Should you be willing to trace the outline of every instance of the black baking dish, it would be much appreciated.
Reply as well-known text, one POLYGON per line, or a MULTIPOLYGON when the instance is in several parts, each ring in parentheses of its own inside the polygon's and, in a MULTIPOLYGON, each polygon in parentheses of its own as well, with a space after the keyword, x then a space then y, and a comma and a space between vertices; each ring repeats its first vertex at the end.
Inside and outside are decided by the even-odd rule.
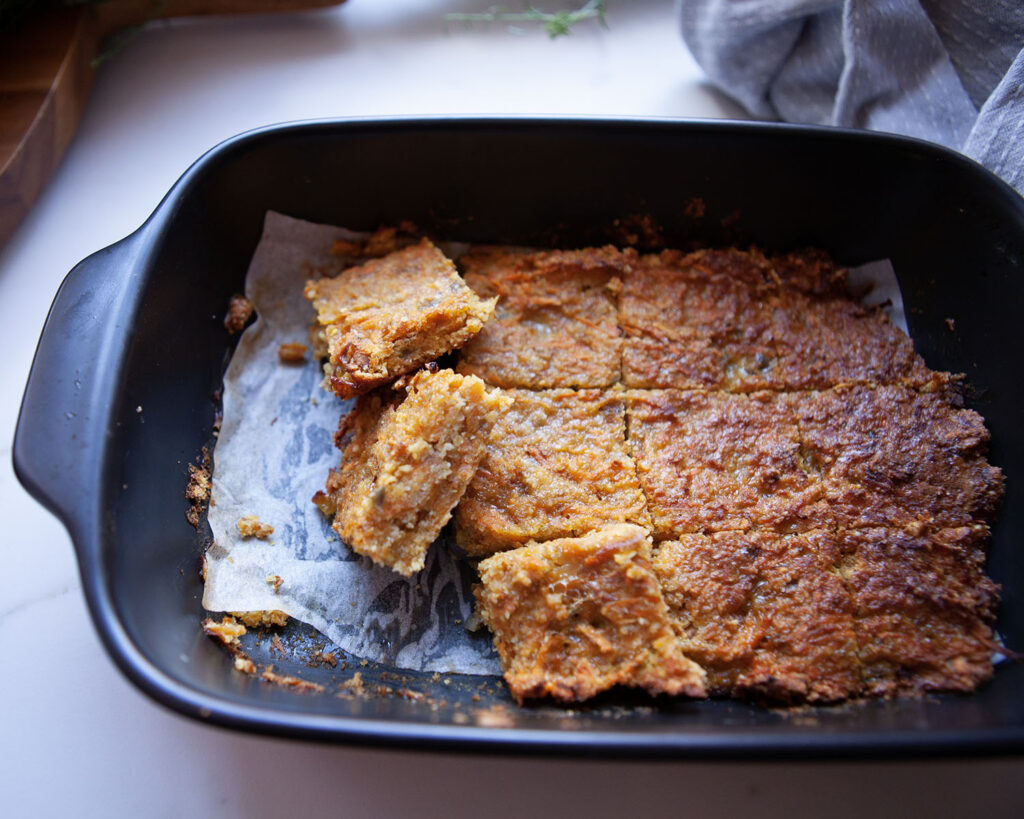
MULTIPOLYGON (((237 137, 211 151, 188 170, 138 232, 81 262, 64 281, 48 317, 28 382, 14 445, 15 469, 24 486, 65 523, 75 543, 88 604, 100 635, 117 664, 143 691, 180 712, 213 723, 272 734, 409 747, 681 757, 849 756, 1024 751, 1024 666, 1008 661, 977 694, 803 709, 797 714, 728 701, 661 703, 614 700, 591 709, 514 708, 497 680, 412 677, 428 697, 333 697, 339 669, 309 669, 293 656, 278 668, 329 684, 325 694, 299 693, 237 673, 223 651, 201 635, 199 558, 207 541, 185 521, 187 468, 213 440, 216 394, 235 341, 221 323, 229 297, 240 289, 266 210, 362 230, 409 219, 433 235, 473 241, 576 245, 609 241, 638 214, 663 228, 666 245, 753 243, 770 250, 820 246, 845 265, 889 257, 901 282, 912 337, 930 366, 968 374, 970 404, 984 415, 992 432, 991 460, 1007 473, 1007 497, 995 525, 988 572, 1003 588, 998 628, 1010 648, 1024 649, 1024 505, 1017 476, 1024 473, 1024 379, 1019 356, 1024 347, 1024 200, 987 172, 959 155, 919 141, 883 135, 779 125, 666 121, 442 118, 434 120, 333 121, 272 127, 237 137)), ((367 681, 395 680, 386 668, 362 668, 367 681)))

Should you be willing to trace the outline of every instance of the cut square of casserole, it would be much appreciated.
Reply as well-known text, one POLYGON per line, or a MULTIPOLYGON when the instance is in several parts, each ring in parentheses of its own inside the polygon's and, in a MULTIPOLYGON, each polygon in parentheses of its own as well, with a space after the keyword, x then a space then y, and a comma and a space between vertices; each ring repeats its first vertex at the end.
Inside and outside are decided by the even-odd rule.
POLYGON ((494 318, 462 350, 457 371, 478 375, 490 384, 508 388, 543 389, 565 387, 590 388, 611 386, 619 381, 622 342, 617 321, 618 290, 632 255, 612 248, 594 248, 577 251, 528 252, 514 249, 479 247, 459 259, 468 285, 483 298, 498 298, 494 318))
POLYGON ((423 568, 427 549, 437 537, 466 488, 488 444, 493 426, 512 401, 499 390, 488 390, 480 379, 445 370, 435 373, 420 371, 409 383, 404 400, 374 393, 361 398, 339 427, 338 442, 343 451, 341 464, 328 478, 325 496, 314 498, 323 509, 334 514, 333 528, 353 550, 407 577, 423 568))
POLYGON ((942 530, 920 538, 894 528, 848 530, 838 534, 842 574, 849 588, 855 607, 859 653, 866 694, 878 696, 917 694, 933 691, 969 692, 992 675, 992 652, 1000 650, 992 630, 999 589, 984 573, 984 546, 989 534, 984 524, 942 530))
POLYGON ((498 421, 490 444, 456 512, 457 543, 470 555, 480 556, 534 542, 581 535, 605 525, 620 522, 649 526, 649 518, 634 463, 626 447, 624 402, 621 392, 567 389, 542 391, 508 390, 515 403, 498 421))
POLYGON ((507 683, 518 702, 547 696, 563 703, 584 700, 616 685, 641 688, 653 694, 704 696, 704 671, 683 655, 669 622, 666 607, 650 564, 647 531, 637 526, 620 524, 577 538, 535 543, 493 556, 479 563, 482 584, 476 590, 479 614, 493 633, 507 683))
POLYGON ((769 702, 835 701, 858 694, 861 688, 853 603, 843 581, 834 568, 838 558, 834 539, 824 530, 786 536, 764 530, 687 535, 656 545, 653 561, 671 617, 679 635, 683 652, 706 668, 709 692, 742 696, 769 702))
POLYGON ((343 398, 351 398, 412 371, 463 344, 480 330, 493 313, 494 299, 483 301, 462 281, 453 263, 425 238, 419 243, 343 271, 338 277, 308 281, 304 292, 315 308, 319 330, 315 331, 314 347, 321 352, 326 348, 325 387, 343 398))
POLYGON ((710 388, 723 388, 736 369, 728 361, 742 352, 751 357, 761 356, 763 367, 769 366, 769 351, 762 340, 768 319, 759 303, 766 290, 767 260, 737 251, 701 251, 685 255, 675 250, 643 257, 624 280, 620 300, 620 323, 625 334, 622 375, 626 387, 710 388))
POLYGON ((845 291, 845 275, 821 252, 808 251, 770 259, 759 253, 733 250, 703 250, 685 256, 675 250, 641 258, 623 281, 619 318, 626 336, 623 357, 623 382, 627 387, 692 389, 701 388, 734 391, 820 389, 843 383, 885 383, 903 380, 926 381, 929 373, 907 336, 889 322, 883 311, 854 302, 845 291))
POLYGON ((775 366, 766 371, 764 380, 768 388, 790 390, 822 390, 841 385, 858 384, 874 385, 904 383, 922 387, 932 381, 934 374, 914 350, 912 340, 892 322, 881 308, 866 306, 847 297, 818 299, 790 293, 783 293, 771 298, 765 305, 771 316, 767 344, 775 366))
POLYGON ((795 405, 805 460, 820 475, 830 516, 839 528, 899 526, 913 533, 966 525, 990 518, 1000 501, 1003 483, 1001 470, 989 464, 985 458, 989 434, 980 415, 956 405, 958 399, 952 387, 942 387, 929 392, 896 385, 869 387, 862 386, 807 393, 795 405))
POLYGON ((821 485, 818 476, 805 462, 792 405, 800 396, 763 392, 748 395, 696 390, 632 390, 627 392, 629 444, 649 507, 655 539, 677 539, 681 534, 745 529, 760 527, 783 531, 798 531, 826 525, 825 510, 821 503, 821 485))

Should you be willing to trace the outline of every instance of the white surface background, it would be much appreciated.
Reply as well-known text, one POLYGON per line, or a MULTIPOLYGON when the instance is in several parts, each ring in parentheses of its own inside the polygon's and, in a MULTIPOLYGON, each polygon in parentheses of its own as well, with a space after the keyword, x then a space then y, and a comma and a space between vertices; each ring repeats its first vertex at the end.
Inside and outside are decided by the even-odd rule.
MULTIPOLYGON (((4 577, 0 592, 0 814, 6 816, 184 816, 203 817, 443 815, 738 816, 1018 815, 1024 796, 1024 759, 865 763, 594 763, 375 751, 260 739, 205 727, 171 714, 139 694, 120 676, 100 647, 86 612, 70 541, 62 527, 21 489, 10 467, 11 443, 20 397, 46 310, 62 278, 80 259, 134 231, 190 162, 222 139, 256 126, 294 119, 383 114, 468 113, 557 113, 729 117, 738 111, 706 87, 677 35, 672 0, 610 0, 609 30, 583 25, 571 37, 552 42, 536 29, 517 36, 500 28, 442 31, 442 13, 486 8, 491 0, 352 0, 342 8, 283 16, 155 23, 101 69, 77 136, 51 185, 0 256, 0 385, 0 512, 4 577)), ((568 6, 571 0, 546 0, 549 7, 568 6)))

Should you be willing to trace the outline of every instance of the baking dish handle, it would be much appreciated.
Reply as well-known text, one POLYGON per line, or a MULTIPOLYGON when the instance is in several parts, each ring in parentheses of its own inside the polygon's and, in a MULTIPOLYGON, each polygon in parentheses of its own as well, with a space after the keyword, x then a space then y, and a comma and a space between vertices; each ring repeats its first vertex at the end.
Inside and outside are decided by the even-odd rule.
POLYGON ((13 447, 14 470, 25 489, 64 522, 78 548, 80 528, 97 512, 95 487, 99 481, 110 399, 115 392, 109 382, 116 376, 126 345, 139 292, 135 262, 147 244, 142 239, 143 230, 84 259, 67 275, 54 298, 39 340, 22 401, 13 447))

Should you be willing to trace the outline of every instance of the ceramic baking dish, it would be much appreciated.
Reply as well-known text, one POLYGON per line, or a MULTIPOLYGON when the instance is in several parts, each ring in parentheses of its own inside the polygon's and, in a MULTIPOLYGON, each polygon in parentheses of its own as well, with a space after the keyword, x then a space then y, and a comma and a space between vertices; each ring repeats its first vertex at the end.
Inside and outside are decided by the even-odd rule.
POLYGON ((208 722, 270 734, 375 744, 511 752, 711 757, 845 756, 1024 751, 1024 666, 1007 661, 977 694, 782 711, 730 701, 666 702, 612 697, 586 709, 515 708, 498 679, 407 674, 372 665, 309 666, 309 653, 323 643, 307 628, 291 625, 280 651, 259 637, 246 646, 260 662, 325 686, 323 693, 297 691, 236 672, 225 652, 202 634, 200 559, 209 535, 185 522, 187 469, 214 440, 218 388, 235 341, 221 323, 229 297, 239 290, 267 210, 363 230, 408 219, 436 236, 478 241, 567 246, 656 237, 642 226, 659 225, 667 246, 753 242, 769 250, 822 246, 846 266, 889 257, 899 277, 915 344, 931 367, 967 373, 970 404, 984 415, 992 432, 991 460, 1007 473, 1007 497, 995 525, 988 572, 1003 588, 998 628, 1011 648, 1024 649, 1024 508, 1018 476, 1024 474, 1024 373, 1019 359, 1024 347, 1024 201, 1002 182, 959 155, 919 141, 876 134, 778 125, 671 121, 442 118, 431 120, 332 121, 271 127, 234 138, 206 154, 184 175, 138 232, 81 262, 64 281, 46 321, 27 387, 14 444, 15 471, 28 490, 65 522, 76 548, 88 605, 105 646, 124 673, 146 693, 177 711, 208 722), (335 696, 357 667, 365 685, 362 696, 335 696))

